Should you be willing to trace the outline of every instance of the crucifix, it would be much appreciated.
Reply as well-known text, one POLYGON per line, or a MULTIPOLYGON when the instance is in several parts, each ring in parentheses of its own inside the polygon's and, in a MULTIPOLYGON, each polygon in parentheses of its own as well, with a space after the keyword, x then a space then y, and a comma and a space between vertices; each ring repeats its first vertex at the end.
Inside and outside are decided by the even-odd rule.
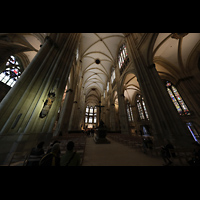
POLYGON ((101 108, 106 106, 101 106, 101 101, 99 101, 99 105, 94 105, 97 107, 99 107, 99 123, 101 120, 100 121, 101 114, 101 108))
POLYGON ((101 101, 99 101, 99 105, 97 105, 95 106, 99 108, 99 125, 96 130, 96 134, 94 138, 94 142, 97 144, 110 144, 110 141, 106 139, 107 131, 106 125, 104 123, 100 118, 101 116, 101 108, 104 107, 106 107, 101 105, 101 101))

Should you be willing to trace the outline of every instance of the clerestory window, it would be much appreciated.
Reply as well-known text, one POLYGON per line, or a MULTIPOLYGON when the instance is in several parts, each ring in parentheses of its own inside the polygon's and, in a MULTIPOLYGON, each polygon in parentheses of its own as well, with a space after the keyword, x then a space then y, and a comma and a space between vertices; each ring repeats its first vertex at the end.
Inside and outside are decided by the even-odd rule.
POLYGON ((127 49, 125 44, 124 44, 120 47, 118 57, 118 63, 120 71, 121 75, 128 64, 129 63, 129 59, 127 49))

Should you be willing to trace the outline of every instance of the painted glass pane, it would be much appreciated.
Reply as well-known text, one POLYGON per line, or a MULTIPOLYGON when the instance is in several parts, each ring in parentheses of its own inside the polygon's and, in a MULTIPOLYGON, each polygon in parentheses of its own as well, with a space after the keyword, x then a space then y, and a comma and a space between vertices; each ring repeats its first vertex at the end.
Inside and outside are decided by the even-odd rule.
POLYGON ((89 123, 92 123, 92 119, 94 118, 90 117, 89 118, 89 123))
POLYGON ((4 71, 0 73, 0 81, 6 84, 11 87, 13 87, 15 83, 20 77, 20 74, 21 76, 23 70, 20 66, 18 61, 17 60, 15 56, 11 55, 8 59, 8 60, 5 65, 6 65, 6 69, 4 71))
POLYGON ((90 107, 90 113, 93 113, 93 107, 90 107))
POLYGON ((167 88, 167 90, 172 100, 172 101, 174 104, 179 114, 182 114, 182 110, 179 105, 171 90, 172 89, 167 88))
POLYGON ((172 88, 172 89, 179 103, 184 111, 185 112, 189 112, 189 111, 186 105, 180 95, 177 90, 173 85, 172 88))
POLYGON ((138 99, 137 101, 137 105, 139 113, 140 119, 145 119, 144 115, 141 104, 138 99))
POLYGON ((131 121, 130 110, 129 109, 129 105, 127 103, 127 110, 128 120, 131 121))
POLYGON ((145 103, 142 97, 142 103, 146 117, 148 120, 149 118, 148 113, 146 108, 145 103))

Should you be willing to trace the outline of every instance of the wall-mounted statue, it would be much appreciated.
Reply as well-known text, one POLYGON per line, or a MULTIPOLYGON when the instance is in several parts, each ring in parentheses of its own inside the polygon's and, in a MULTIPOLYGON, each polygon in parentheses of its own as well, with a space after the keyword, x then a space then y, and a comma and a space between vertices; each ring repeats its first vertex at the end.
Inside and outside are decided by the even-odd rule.
POLYGON ((39 117, 42 118, 46 117, 51 107, 53 102, 54 102, 55 98, 55 93, 53 92, 49 92, 48 96, 45 102, 41 112, 40 113, 39 117))

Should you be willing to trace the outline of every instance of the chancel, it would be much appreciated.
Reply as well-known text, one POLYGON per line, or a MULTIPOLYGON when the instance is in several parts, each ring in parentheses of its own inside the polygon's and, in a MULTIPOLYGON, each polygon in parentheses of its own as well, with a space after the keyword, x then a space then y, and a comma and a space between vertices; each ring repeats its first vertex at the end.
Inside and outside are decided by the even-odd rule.
MULTIPOLYGON (((199 152, 200 134, 200 43, 200 33, 0 33, 0 151, 0 165, 26 165, 27 160, 30 156, 31 149, 37 146, 40 142, 44 141, 44 151, 46 152, 53 141, 59 141, 61 155, 65 153, 67 142, 71 140, 75 143, 74 149, 80 154, 82 166, 93 165, 108 165, 155 166, 162 165, 166 160, 162 155, 163 150, 170 146, 174 146, 169 151, 170 165, 191 165, 190 160, 194 159, 193 151, 199 152), (101 126, 106 128, 105 139, 111 143, 96 144, 95 139, 101 126)), ((200 162, 200 157, 196 158, 200 162)))

